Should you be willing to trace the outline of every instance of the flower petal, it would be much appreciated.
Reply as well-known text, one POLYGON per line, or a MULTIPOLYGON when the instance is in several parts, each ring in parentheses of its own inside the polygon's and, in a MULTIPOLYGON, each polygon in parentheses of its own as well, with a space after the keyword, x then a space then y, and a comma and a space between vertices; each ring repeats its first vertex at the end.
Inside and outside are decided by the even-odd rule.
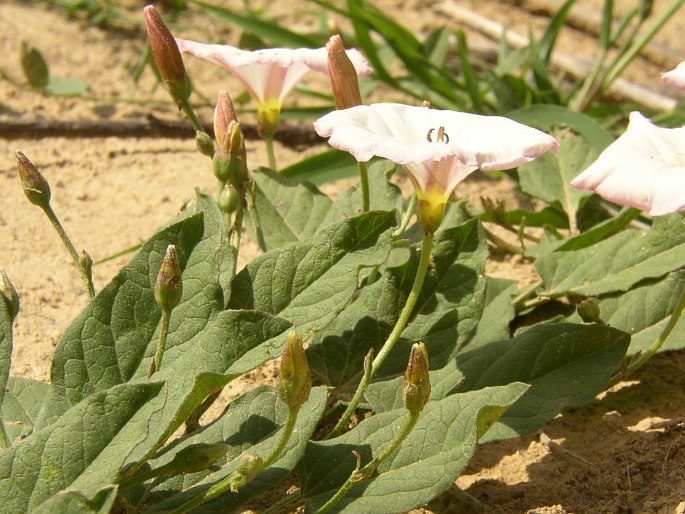
POLYGON ((671 129, 657 127, 636 111, 630 114, 630 122, 626 132, 602 152, 598 159, 571 182, 574 187, 595 192, 606 199, 622 205, 632 206, 646 211, 651 215, 660 215, 685 209, 685 128, 671 129))
POLYGON ((661 74, 662 79, 667 83, 673 86, 677 87, 681 89, 685 89, 685 61, 683 61, 673 70, 661 74))

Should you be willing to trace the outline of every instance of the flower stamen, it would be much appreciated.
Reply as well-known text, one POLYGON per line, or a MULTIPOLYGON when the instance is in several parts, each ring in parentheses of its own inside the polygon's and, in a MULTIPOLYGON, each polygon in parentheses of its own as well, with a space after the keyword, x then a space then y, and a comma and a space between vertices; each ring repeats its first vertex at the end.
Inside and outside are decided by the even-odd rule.
MULTIPOLYGON (((435 142, 442 142, 448 145, 449 141, 449 137, 445 131, 444 126, 439 126, 437 133, 437 137, 435 142)), ((431 136, 435 129, 431 128, 428 132, 426 137, 428 142, 433 142, 431 136)))

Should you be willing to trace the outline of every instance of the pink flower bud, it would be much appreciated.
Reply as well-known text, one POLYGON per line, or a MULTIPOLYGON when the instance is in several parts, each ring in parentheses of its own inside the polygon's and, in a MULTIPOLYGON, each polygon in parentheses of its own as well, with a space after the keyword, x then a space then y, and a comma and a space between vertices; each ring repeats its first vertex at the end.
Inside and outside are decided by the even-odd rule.
POLYGON ((214 129, 215 139, 219 148, 226 150, 230 148, 230 141, 228 137, 230 124, 237 121, 232 101, 228 92, 224 90, 220 90, 218 96, 214 114, 214 129))
POLYGON ((340 35, 334 35, 329 40, 326 45, 328 57, 328 64, 331 81, 332 91, 335 103, 337 109, 343 109, 359 105, 362 103, 357 74, 355 67, 346 52, 340 35))
POLYGON ((149 42, 153 56, 166 87, 179 109, 189 99, 191 92, 191 84, 186 72, 178 46, 173 36, 164 23, 160 15, 152 5, 144 7, 144 14, 149 42))

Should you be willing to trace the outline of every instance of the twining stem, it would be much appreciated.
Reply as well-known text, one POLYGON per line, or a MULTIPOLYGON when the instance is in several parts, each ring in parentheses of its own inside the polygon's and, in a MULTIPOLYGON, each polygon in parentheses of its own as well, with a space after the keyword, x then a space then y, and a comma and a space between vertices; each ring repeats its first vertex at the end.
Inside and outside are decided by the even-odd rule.
POLYGON ((275 155, 274 146, 273 134, 269 135, 264 134, 263 138, 266 146, 268 161, 269 166, 272 170, 277 171, 275 155))
POLYGON ((160 334, 156 350, 155 357, 155 371, 160 370, 167 338, 168 334, 171 310, 163 309, 162 314, 160 334))
MULTIPOLYGON (((179 507, 171 511, 170 514, 182 514, 217 497, 227 491, 234 489, 234 485, 245 478, 237 471, 235 471, 205 491, 179 507)), ((279 441, 261 465, 260 470, 265 469, 275 461, 282 452, 292 435, 300 408, 294 407, 289 407, 287 419, 279 437, 279 441)), ((253 474, 258 474, 258 471, 253 474)))
POLYGON ((637 370, 650 359, 654 354, 658 352, 662 345, 666 341, 678 322, 685 307, 685 287, 683 287, 681 293, 678 303, 672 313, 666 325, 659 335, 655 339, 647 350, 634 360, 624 369, 615 374, 610 383, 611 386, 616 383, 621 379, 637 370))
POLYGON ((375 471, 401 444, 405 440, 416 424, 420 416, 420 412, 409 412, 402 427, 389 444, 381 451, 379 455, 366 465, 360 469, 359 464, 359 456, 357 466, 345 482, 328 501, 315 512, 315 514, 323 514, 327 512, 344 497, 354 484, 370 477, 375 471))
POLYGON ((241 240, 242 234, 242 228, 245 210, 242 198, 241 199, 236 209, 231 230, 229 242, 232 246, 234 250, 233 255, 234 260, 232 270, 233 275, 235 275, 237 267, 237 263, 241 240))
POLYGON ((392 331, 373 361, 370 373, 365 373, 354 395, 347 408, 338 422, 327 438, 335 437, 341 433, 360 402, 371 380, 394 346, 408 322, 415 305, 419 297, 425 278, 428 269, 434 236, 433 234, 426 234, 423 239, 420 259, 413 285, 406 302, 392 331))
POLYGON ((53 210, 49 204, 44 205, 46 206, 41 206, 45 214, 55 229, 70 255, 81 275, 85 283, 89 298, 93 298, 95 294, 92 278, 81 264, 80 258, 74 246, 53 210))
POLYGON ((367 163, 365 162, 358 161, 358 165, 360 177, 360 181, 362 193, 362 212, 368 212, 370 208, 370 201, 369 182, 367 166, 367 163))

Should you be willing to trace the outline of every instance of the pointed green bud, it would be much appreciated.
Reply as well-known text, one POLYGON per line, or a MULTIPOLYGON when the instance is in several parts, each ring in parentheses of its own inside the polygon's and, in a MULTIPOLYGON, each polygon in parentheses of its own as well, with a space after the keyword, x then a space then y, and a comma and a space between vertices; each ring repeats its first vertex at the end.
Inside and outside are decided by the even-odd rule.
POLYGON ((231 446, 223 443, 210 444, 206 443, 199 443, 187 447, 179 451, 175 456, 171 463, 174 470, 181 473, 192 473, 206 470, 227 453, 231 446))
POLYGON ((206 132, 200 131, 196 131, 196 135, 195 139, 198 150, 201 154, 211 158, 214 154, 215 150, 214 148, 214 144, 210 136, 206 132))
POLYGON ((586 298, 577 305, 577 310, 579 315, 584 322, 588 323, 597 322, 601 322, 600 315, 601 315, 600 310, 599 304, 596 299, 592 298, 586 298))
POLYGON ((356 106, 362 103, 358 80, 358 76, 354 66, 346 52, 340 35, 334 35, 329 40, 326 45, 328 56, 328 65, 330 76, 333 97, 337 109, 344 109, 356 106))
POLYGON ((415 414, 421 412, 428 401, 431 390, 429 374, 428 354, 424 343, 414 343, 411 348, 408 365, 406 369, 403 390, 404 403, 407 410, 415 414))
POLYGON ((229 184, 228 183, 221 192, 219 198, 218 204, 221 211, 227 214, 231 214, 236 211, 238 207, 241 200, 240 194, 234 187, 229 184))
POLYGON ((19 311, 20 305, 20 301, 17 292, 9 278, 6 274, 4 270, 0 267, 0 296, 4 301, 7 307, 11 322, 15 319, 19 311))
POLYGON ((186 72, 178 46, 173 36, 164 23, 160 15, 152 5, 144 7, 144 14, 148 39, 153 56, 166 87, 179 109, 188 101, 192 89, 191 84, 186 72))
POLYGON ((83 270, 88 279, 92 282, 92 272, 93 260, 91 256, 84 250, 82 250, 81 255, 79 261, 80 266, 83 270))
POLYGON ((235 493, 238 489, 251 481, 263 468, 264 464, 262 458, 255 454, 248 454, 243 456, 239 465, 235 473, 235 478, 230 485, 230 490, 235 493))
POLYGON ((312 382, 308 363, 302 343, 301 337, 295 332, 290 332, 287 337, 287 341, 281 358, 280 369, 280 374, 277 388, 279 396, 284 403, 293 408, 298 408, 305 403, 309 396, 312 386, 312 382))
POLYGON ((229 123, 226 134, 223 139, 221 144, 214 155, 214 173, 218 180, 229 183, 239 190, 242 188, 242 184, 249 179, 247 164, 247 160, 244 139, 240 125, 237 121, 234 120, 229 123))
POLYGON ((49 206, 51 196, 51 192, 49 184, 45 178, 38 170, 32 162, 20 151, 16 149, 15 154, 17 162, 17 167, 25 195, 31 203, 40 207, 45 208, 49 206))
POLYGON ((175 308, 180 302, 183 290, 182 275, 179 263, 174 245, 169 245, 158 274, 155 286, 155 297, 159 305, 165 310, 169 312, 175 308))

